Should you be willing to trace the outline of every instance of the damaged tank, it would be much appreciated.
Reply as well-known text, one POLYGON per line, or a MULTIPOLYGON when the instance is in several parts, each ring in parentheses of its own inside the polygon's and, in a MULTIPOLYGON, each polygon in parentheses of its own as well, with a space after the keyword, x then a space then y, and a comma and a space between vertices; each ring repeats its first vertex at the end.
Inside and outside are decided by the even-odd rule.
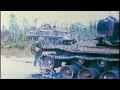
POLYGON ((93 40, 93 41, 95 40, 99 41, 96 44, 91 42, 91 43, 86 42, 82 43, 77 43, 70 45, 61 45, 53 47, 47 47, 43 46, 39 43, 35 44, 32 45, 31 50, 31 51, 34 55, 39 54, 39 61, 40 67, 43 66, 46 70, 47 71, 52 71, 55 73, 50 75, 52 75, 56 74, 55 68, 60 68, 58 73, 59 77, 59 79, 119 79, 119 56, 119 32, 119 21, 112 17, 108 17, 108 18, 101 20, 99 20, 97 27, 97 32, 102 35, 93 40), (49 52, 53 51, 51 52, 53 53, 44 54, 42 53, 46 51, 49 52))
POLYGON ((48 44, 55 45, 66 45, 75 44, 77 41, 73 38, 71 38, 67 36, 60 34, 64 32, 59 32, 61 31, 57 30, 56 26, 51 26, 48 24, 44 24, 43 27, 42 25, 40 29, 39 27, 39 29, 35 31, 31 31, 27 34, 26 35, 26 41, 28 42, 33 40, 34 41, 38 41, 38 40, 41 36, 44 40, 44 45, 50 45, 48 44))

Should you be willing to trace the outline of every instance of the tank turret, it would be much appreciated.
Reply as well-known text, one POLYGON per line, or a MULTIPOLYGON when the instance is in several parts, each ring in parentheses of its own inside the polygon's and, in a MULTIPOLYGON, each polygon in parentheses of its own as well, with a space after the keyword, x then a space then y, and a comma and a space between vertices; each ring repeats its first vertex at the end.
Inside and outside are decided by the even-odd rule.
POLYGON ((100 35, 102 36, 95 39, 98 40, 98 43, 95 45, 100 46, 119 46, 119 21, 115 18, 111 16, 107 17, 106 19, 100 20, 99 21, 97 26, 97 30, 98 34, 102 34, 100 35))

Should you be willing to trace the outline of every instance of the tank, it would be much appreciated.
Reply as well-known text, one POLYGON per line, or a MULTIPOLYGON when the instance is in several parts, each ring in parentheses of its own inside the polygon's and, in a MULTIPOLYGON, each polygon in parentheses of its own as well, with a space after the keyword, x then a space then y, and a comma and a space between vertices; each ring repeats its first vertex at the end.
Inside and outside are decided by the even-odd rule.
POLYGON ((83 42, 85 43, 78 42, 74 44, 68 45, 61 45, 53 47, 46 47, 38 44, 41 44, 39 43, 36 44, 36 43, 32 45, 31 50, 31 51, 34 55, 39 54, 39 58, 38 62, 40 66, 41 67, 42 67, 47 71, 51 71, 52 73, 53 74, 48 74, 52 77, 50 78, 55 78, 55 74, 57 79, 119 79, 119 56, 119 33, 118 35, 119 29, 119 22, 115 19, 113 17, 109 17, 105 19, 99 21, 97 27, 97 32, 102 35, 101 36, 96 38, 92 41, 88 43, 89 42, 83 42), (97 44, 93 43, 94 40, 97 40, 97 44), (47 54, 43 53, 47 51, 48 52, 47 54), (37 47, 38 49, 36 50, 35 48, 37 47), (56 69, 60 68, 59 69, 59 70, 56 69))
POLYGON ((39 37, 45 38, 44 39, 44 45, 50 45, 48 44, 55 45, 68 45, 73 44, 77 42, 74 38, 71 38, 67 36, 61 34, 62 32, 58 30, 57 30, 56 26, 51 26, 48 24, 44 24, 44 25, 40 27, 42 28, 40 28, 35 31, 31 31, 27 34, 26 35, 26 41, 29 41, 27 42, 34 40, 32 41, 37 41, 39 37))

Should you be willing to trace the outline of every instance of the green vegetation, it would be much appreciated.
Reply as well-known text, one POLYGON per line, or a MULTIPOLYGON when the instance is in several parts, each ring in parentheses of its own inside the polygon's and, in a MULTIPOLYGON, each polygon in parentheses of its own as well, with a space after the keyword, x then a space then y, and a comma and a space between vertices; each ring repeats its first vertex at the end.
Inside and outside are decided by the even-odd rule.
MULTIPOLYGON (((10 17, 9 21, 10 19, 9 23, 10 22, 9 28, 6 28, 5 25, 2 26, 1 31, 1 47, 3 47, 7 45, 10 45, 10 47, 15 47, 21 49, 26 49, 24 48, 28 47, 28 42, 25 41, 25 35, 30 31, 35 31, 36 29, 41 27, 42 25, 39 27, 36 26, 37 22, 39 19, 36 18, 34 21, 33 19, 34 25, 30 26, 29 23, 26 18, 24 18, 22 23, 20 24, 22 25, 18 25, 17 21, 16 21, 17 19, 15 15, 11 13, 9 19, 10 17)), ((77 22, 73 24, 69 25, 65 24, 66 25, 61 25, 61 27, 60 28, 65 30, 63 31, 67 31, 71 32, 70 34, 72 35, 70 36, 78 40, 79 41, 83 40, 82 41, 88 40, 89 41, 93 39, 93 37, 94 39, 97 33, 96 30, 96 21, 91 22, 93 21, 91 21, 88 26, 85 26, 79 22, 77 22)))

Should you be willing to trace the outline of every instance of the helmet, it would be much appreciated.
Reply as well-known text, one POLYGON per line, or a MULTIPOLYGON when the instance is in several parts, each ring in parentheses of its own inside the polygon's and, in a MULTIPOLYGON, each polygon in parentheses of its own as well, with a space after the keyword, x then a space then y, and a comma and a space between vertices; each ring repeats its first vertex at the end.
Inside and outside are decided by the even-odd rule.
POLYGON ((39 41, 43 41, 45 39, 43 37, 39 37, 38 40, 39 41))

